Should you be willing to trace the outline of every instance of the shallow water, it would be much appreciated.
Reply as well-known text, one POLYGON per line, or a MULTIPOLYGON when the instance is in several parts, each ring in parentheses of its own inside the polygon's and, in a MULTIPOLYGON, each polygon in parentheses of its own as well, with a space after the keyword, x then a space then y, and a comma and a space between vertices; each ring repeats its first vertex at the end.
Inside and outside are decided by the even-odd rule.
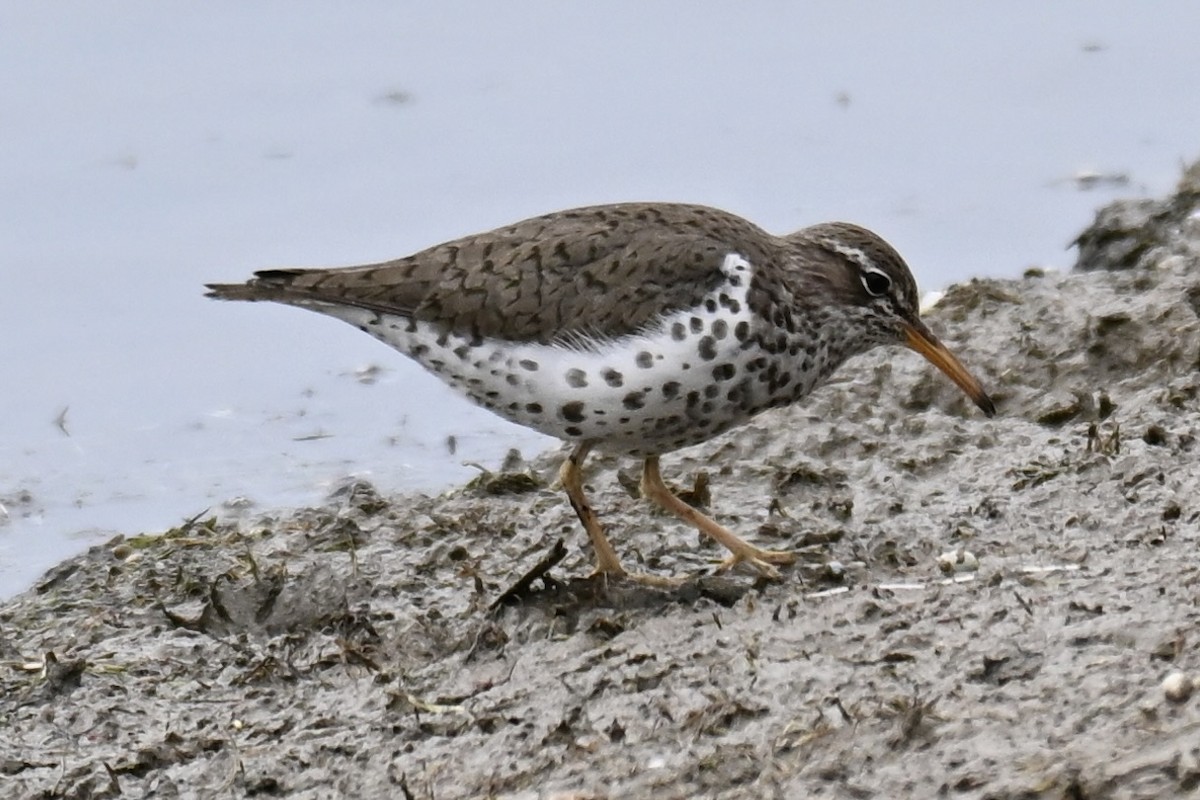
POLYGON ((926 289, 976 274, 1015 275, 1028 265, 1070 266, 1066 243, 1115 194, 1163 193, 1196 149, 1199 6, 1181 1, 1156 5, 1154 15, 1116 3, 833 5, 652 4, 559 5, 554 3, 316 6, 290 16, 293 5, 214 3, 188 10, 148 3, 9 5, 0 28, 0 101, 0 376, 0 596, 17 591, 48 565, 116 531, 164 528, 235 496, 270 506, 312 501, 347 474, 368 474, 382 489, 436 490, 471 474, 470 460, 494 466, 511 446, 534 452, 551 443, 472 408, 399 356, 347 326, 291 309, 216 304, 201 297, 205 280, 236 280, 265 265, 352 263, 390 258, 451 237, 564 206, 631 199, 673 199, 722 205, 779 232, 829 218, 848 218, 877 229, 905 254, 926 289), (1084 170, 1126 176, 1084 192, 1072 178, 1084 170), (384 368, 375 384, 360 383, 355 371, 372 363, 384 368))

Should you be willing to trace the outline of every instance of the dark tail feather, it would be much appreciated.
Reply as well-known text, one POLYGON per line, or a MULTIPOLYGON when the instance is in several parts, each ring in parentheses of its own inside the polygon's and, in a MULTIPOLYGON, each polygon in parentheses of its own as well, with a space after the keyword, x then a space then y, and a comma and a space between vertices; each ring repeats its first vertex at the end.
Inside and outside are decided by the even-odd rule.
POLYGON ((290 289, 294 280, 306 271, 299 269, 275 269, 256 272, 254 278, 242 284, 205 284, 208 291, 204 296, 216 299, 246 301, 271 301, 284 302, 293 301, 305 295, 290 289))

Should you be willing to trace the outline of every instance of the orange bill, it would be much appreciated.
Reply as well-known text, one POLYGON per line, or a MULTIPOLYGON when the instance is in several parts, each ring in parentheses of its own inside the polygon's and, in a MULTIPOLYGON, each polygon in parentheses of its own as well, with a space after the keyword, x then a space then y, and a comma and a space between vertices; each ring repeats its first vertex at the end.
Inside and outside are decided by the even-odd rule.
POLYGON ((944 373, 973 400, 976 405, 989 417, 995 416, 995 405, 980 383, 962 364, 952 352, 944 346, 924 324, 918 321, 912 321, 906 324, 906 345, 921 354, 944 373))

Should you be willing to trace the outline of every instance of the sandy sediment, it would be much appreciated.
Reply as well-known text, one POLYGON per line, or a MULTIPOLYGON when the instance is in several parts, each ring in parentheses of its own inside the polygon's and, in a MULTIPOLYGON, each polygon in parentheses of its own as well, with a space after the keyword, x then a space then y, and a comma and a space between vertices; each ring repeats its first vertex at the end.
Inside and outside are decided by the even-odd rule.
POLYGON ((573 513, 551 482, 560 452, 437 497, 384 497, 363 483, 344 486, 324 506, 246 520, 200 520, 166 533, 124 537, 62 564, 0 609, 0 796, 16 798, 181 797, 600 798, 778 797, 1164 798, 1200 790, 1200 632, 1200 171, 1194 167, 1171 198, 1110 206, 1080 238, 1081 268, 1067 275, 1032 271, 1020 280, 975 280, 952 288, 927 320, 994 392, 1001 414, 989 421, 915 354, 890 349, 859 357, 807 401, 663 460, 667 478, 687 487, 705 473, 711 514, 760 545, 800 550, 801 562, 774 584, 745 573, 707 578, 718 550, 632 496, 636 464, 598 457, 590 466, 592 496, 622 557, 642 570, 698 577, 672 593, 588 582, 591 554, 573 513), (491 606, 526 572, 553 553, 562 558, 509 605, 491 606))

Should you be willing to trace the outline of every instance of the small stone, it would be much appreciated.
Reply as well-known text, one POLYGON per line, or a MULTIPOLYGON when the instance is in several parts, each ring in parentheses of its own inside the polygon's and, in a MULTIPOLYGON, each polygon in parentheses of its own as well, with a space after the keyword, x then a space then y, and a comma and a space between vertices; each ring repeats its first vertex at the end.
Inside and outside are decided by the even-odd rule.
POLYGON ((1162 681, 1162 688, 1166 699, 1175 703, 1182 703, 1187 701, 1191 696, 1195 688, 1195 682, 1181 671, 1173 671, 1162 681))
POLYGON ((832 560, 825 564, 824 569, 824 577, 833 582, 840 582, 844 580, 846 575, 846 568, 840 561, 832 560))
POLYGON ((937 562, 939 569, 946 574, 956 573, 973 572, 978 570, 979 566, 978 558, 969 550, 960 549, 943 553, 938 557, 937 562))

